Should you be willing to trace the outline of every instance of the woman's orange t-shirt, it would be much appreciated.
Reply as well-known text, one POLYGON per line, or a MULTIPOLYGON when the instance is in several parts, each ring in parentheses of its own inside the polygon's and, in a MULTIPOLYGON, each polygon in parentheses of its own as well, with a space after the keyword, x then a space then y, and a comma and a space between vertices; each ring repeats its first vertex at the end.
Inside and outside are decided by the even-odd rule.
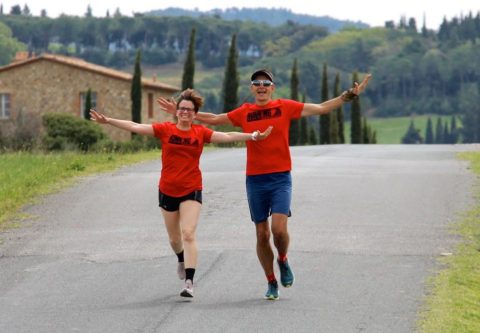
POLYGON ((178 129, 174 123, 167 122, 152 124, 155 136, 161 140, 162 144, 162 166, 159 184, 160 191, 165 194, 174 197, 180 197, 197 190, 202 190, 202 175, 199 167, 200 157, 205 143, 210 143, 213 130, 201 125, 193 124, 190 130, 186 131, 178 129))
POLYGON ((244 132, 252 132, 256 130, 265 131, 269 125, 274 127, 269 137, 261 141, 247 141, 247 160, 246 175, 253 175, 264 174, 276 172, 290 171, 292 167, 289 145, 289 130, 291 120, 300 118, 304 103, 286 99, 276 99, 263 106, 247 103, 232 111, 226 114, 234 125, 242 128, 244 132))

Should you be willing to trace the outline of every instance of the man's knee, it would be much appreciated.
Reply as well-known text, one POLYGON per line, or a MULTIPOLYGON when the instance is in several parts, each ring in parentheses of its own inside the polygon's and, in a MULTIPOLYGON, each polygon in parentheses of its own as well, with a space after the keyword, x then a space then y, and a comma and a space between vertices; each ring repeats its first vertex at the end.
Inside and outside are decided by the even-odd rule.
POLYGON ((259 243, 267 243, 270 241, 271 233, 268 227, 268 222, 264 222, 256 226, 257 227, 256 231, 257 241, 259 243))

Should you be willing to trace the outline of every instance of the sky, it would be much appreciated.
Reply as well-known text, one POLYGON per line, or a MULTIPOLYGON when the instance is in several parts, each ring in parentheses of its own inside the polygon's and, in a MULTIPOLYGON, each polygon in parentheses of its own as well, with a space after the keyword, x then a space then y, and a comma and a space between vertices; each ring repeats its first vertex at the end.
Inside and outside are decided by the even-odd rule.
POLYGON ((398 1, 376 0, 338 0, 334 1, 308 0, 232 0, 228 1, 220 0, 160 0, 140 0, 136 1, 128 0, 101 0, 97 2, 86 0, 67 1, 51 0, 18 0, 8 1, 0 0, 0 4, 3 4, 4 13, 8 13, 13 5, 19 5, 23 8, 26 3, 34 16, 40 15, 41 10, 45 9, 49 17, 56 17, 61 14, 84 16, 88 5, 90 5, 94 16, 104 17, 108 9, 112 15, 118 7, 122 14, 131 16, 133 12, 140 12, 171 7, 179 7, 187 9, 197 9, 202 11, 217 8, 223 9, 232 7, 243 8, 279 8, 288 9, 295 13, 319 16, 328 16, 338 19, 364 22, 372 26, 384 26, 385 21, 393 21, 397 23, 403 15, 407 18, 414 17, 418 27, 422 27, 425 15, 427 28, 437 30, 445 16, 448 19, 465 15, 471 12, 475 15, 480 11, 480 0, 402 0, 398 1))

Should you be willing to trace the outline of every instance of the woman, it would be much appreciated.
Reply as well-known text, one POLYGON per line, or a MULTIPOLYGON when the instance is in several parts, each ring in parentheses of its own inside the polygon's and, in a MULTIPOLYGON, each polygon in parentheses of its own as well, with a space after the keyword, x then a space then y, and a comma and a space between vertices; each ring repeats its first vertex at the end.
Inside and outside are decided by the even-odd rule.
POLYGON ((195 233, 199 218, 202 201, 202 178, 199 163, 204 143, 226 143, 235 141, 262 140, 271 133, 272 127, 267 128, 263 133, 256 131, 249 133, 232 132, 226 133, 214 131, 201 125, 193 124, 196 115, 203 104, 203 98, 195 91, 191 89, 184 90, 176 103, 176 115, 178 120, 175 124, 170 122, 149 124, 141 124, 130 121, 110 118, 94 110, 90 110, 91 120, 101 124, 108 124, 112 126, 142 135, 154 136, 160 139, 162 143, 162 167, 159 185, 159 202, 167 231, 169 236, 170 244, 178 259, 177 273, 180 279, 185 280, 185 285, 180 294, 183 297, 193 297, 193 283, 197 260, 197 248, 195 233))

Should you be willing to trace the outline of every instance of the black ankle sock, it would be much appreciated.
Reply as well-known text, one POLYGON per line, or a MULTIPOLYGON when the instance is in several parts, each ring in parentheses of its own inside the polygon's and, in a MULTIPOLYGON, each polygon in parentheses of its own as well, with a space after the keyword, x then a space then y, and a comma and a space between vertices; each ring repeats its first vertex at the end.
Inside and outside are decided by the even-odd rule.
POLYGON ((178 262, 184 262, 184 252, 183 249, 180 253, 176 253, 178 260, 178 262))
POLYGON ((195 268, 186 268, 185 270, 186 276, 185 280, 191 280, 193 283, 193 280, 195 272, 195 268))

